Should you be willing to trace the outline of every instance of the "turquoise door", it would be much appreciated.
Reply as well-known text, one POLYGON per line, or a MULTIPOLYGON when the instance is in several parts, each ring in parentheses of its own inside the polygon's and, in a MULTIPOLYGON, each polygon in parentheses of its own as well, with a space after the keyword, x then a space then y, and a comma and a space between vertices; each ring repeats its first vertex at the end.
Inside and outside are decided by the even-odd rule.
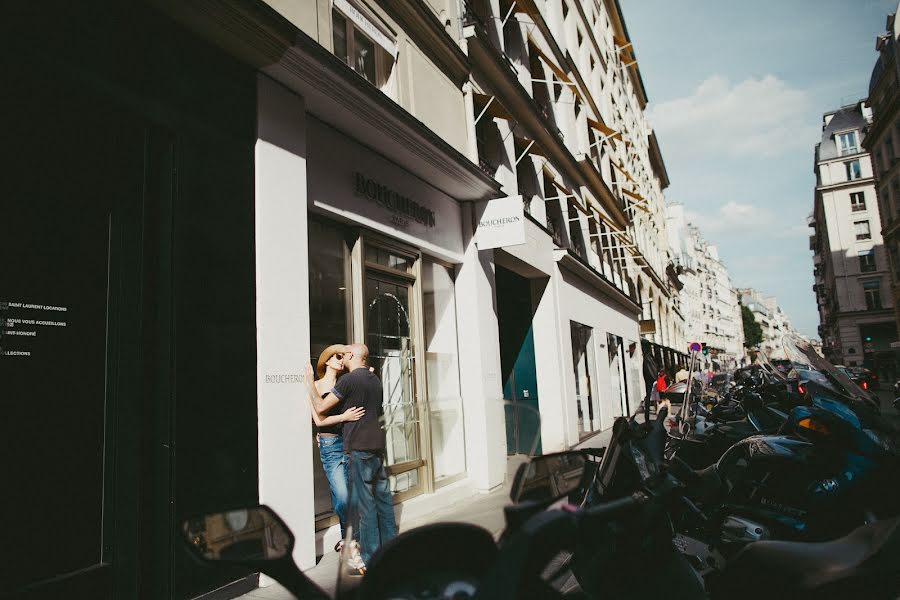
POLYGON ((533 312, 531 297, 532 293, 530 280, 498 266, 496 273, 498 319, 500 334, 501 366, 505 407, 508 454, 532 453, 539 454, 541 450, 540 435, 539 402, 537 386, 535 352, 532 322, 533 312))

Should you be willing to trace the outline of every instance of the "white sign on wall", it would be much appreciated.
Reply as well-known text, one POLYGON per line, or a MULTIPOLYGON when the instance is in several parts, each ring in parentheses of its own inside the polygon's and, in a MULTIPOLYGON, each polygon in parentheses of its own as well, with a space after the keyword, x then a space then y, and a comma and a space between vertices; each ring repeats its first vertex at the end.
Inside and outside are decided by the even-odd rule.
POLYGON ((522 196, 518 195, 490 200, 484 203, 484 211, 481 215, 475 235, 478 249, 483 250, 525 244, 524 210, 522 196))

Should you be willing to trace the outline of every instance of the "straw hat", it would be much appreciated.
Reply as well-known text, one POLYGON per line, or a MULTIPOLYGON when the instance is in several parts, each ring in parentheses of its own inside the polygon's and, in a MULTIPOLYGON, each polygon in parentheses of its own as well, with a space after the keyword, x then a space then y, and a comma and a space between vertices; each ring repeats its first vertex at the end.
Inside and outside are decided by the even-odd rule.
POLYGON ((326 370, 326 363, 335 353, 343 353, 345 350, 345 345, 341 344, 334 344, 327 347, 320 355, 317 363, 316 372, 319 378, 324 377, 326 370))

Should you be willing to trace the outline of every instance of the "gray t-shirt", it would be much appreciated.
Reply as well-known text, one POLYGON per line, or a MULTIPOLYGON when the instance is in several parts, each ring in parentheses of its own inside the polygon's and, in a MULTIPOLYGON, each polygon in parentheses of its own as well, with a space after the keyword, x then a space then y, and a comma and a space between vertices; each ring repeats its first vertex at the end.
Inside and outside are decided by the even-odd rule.
POLYGON ((338 380, 332 392, 340 399, 343 410, 355 407, 365 408, 365 415, 358 421, 345 423, 343 429, 343 448, 345 452, 356 450, 379 451, 385 449, 386 443, 385 433, 381 423, 383 394, 381 381, 366 367, 359 367, 338 380))

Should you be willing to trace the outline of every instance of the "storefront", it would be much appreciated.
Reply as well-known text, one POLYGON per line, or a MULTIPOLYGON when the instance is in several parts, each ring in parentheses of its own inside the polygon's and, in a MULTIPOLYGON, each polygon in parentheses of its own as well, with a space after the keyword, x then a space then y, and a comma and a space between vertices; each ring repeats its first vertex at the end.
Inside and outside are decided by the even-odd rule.
MULTIPOLYGON (((309 114, 307 118, 309 241, 309 309, 311 357, 317 357, 324 348, 334 343, 363 340, 370 348, 370 363, 382 380, 387 427, 389 472, 396 503, 465 478, 466 470, 454 282, 456 265, 464 260, 460 203, 309 114)), ((334 524, 327 484, 314 449, 315 511, 318 530, 334 524)))
POLYGON ((559 280, 561 313, 560 319, 566 326, 559 328, 564 348, 571 348, 563 356, 564 370, 567 374, 565 387, 566 409, 570 416, 566 422, 566 438, 570 444, 575 444, 611 426, 617 417, 633 414, 642 400, 641 370, 642 358, 638 325, 639 306, 623 293, 610 285, 573 256, 568 255, 559 262, 559 280))

